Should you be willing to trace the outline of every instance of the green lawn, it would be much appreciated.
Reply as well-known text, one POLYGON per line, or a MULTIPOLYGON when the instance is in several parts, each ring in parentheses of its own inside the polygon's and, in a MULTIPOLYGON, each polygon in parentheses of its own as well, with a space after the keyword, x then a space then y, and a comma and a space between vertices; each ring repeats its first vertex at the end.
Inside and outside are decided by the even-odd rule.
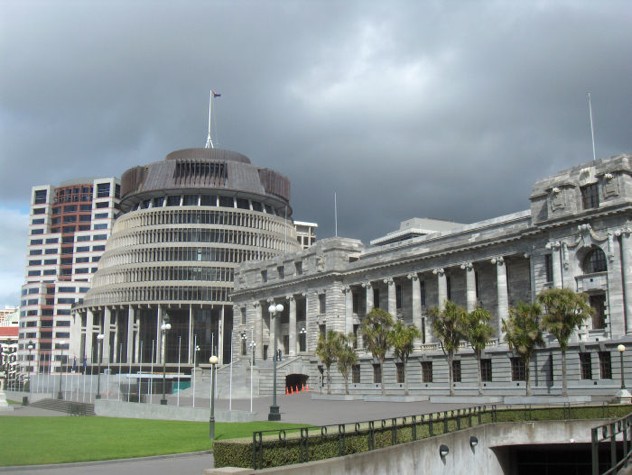
MULTIPOLYGON (((14 417, 0 417, 0 466, 48 464, 114 459, 210 450, 209 423, 197 422, 152 420, 99 417, 14 417)), ((251 437, 253 431, 297 427, 302 425, 269 422, 216 423, 216 439, 225 439, 251 437)))

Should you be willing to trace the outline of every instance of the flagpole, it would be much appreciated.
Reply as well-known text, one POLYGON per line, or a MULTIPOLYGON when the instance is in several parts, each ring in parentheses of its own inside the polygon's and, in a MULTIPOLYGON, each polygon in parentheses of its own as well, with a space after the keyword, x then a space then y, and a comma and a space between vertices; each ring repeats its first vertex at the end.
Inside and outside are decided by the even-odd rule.
POLYGON ((596 156, 595 141, 594 134, 593 119, 591 101, 591 95, 589 91, 587 94, 588 105, 589 107, 589 114, 591 131, 592 145, 593 157, 593 161, 596 161, 596 156))

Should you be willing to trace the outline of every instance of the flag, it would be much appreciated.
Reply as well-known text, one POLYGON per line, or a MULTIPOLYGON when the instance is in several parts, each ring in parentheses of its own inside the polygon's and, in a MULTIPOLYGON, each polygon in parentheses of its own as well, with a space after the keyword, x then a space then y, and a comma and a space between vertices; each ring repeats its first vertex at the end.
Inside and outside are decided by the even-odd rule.
POLYGON ((214 98, 217 97, 221 97, 221 94, 216 92, 217 91, 212 91, 212 94, 214 98))

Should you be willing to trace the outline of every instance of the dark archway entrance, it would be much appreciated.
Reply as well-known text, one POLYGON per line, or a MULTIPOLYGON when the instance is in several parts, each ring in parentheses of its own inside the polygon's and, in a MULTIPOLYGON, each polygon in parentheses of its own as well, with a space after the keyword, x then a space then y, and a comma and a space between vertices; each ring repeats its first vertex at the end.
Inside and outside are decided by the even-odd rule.
POLYGON ((308 384, 309 376, 304 374, 295 374, 297 373, 286 376, 285 381, 285 385, 286 391, 288 394, 291 390, 292 393, 300 392, 308 390, 308 384))

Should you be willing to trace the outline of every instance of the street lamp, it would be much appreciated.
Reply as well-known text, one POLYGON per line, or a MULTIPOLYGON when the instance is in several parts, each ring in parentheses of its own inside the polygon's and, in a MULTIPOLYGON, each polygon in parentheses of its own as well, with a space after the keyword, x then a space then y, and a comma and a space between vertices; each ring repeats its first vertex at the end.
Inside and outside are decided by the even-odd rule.
POLYGON ((210 406, 209 433, 210 440, 213 442, 215 437, 215 421, 214 410, 215 388, 216 366, 218 363, 218 356, 213 355, 209 358, 209 362, 211 366, 211 383, 210 406))
POLYGON ((167 405, 166 392, 166 336, 167 332, 171 329, 168 316, 165 316, 164 321, 160 328, 162 333, 162 351, 163 373, 163 396, 160 402, 161 405, 167 405))
POLYGON ((98 334, 97 337, 98 342, 99 346, 98 351, 98 371, 97 390, 96 399, 101 399, 100 388, 100 384, 101 364, 102 356, 103 342, 105 335, 103 334, 98 334))
POLYGON ((57 399, 63 399, 62 386, 63 364, 63 352, 64 348, 62 347, 67 343, 64 341, 60 341, 59 340, 58 345, 61 349, 60 368, 59 389, 57 399))
POLYGON ((246 355, 247 341, 247 336, 245 331, 243 331, 242 333, 241 331, 242 350, 242 355, 246 355))
POLYGON ((271 317, 271 325, 274 329, 273 375, 273 400, 268 417, 268 421, 280 421, 281 417, 277 403, 277 355, 277 334, 276 329, 277 329, 275 318, 277 314, 282 313, 285 307, 281 304, 271 304, 268 309, 271 317))
POLYGON ((249 345, 252 355, 252 366, 255 366, 255 356, 256 342, 253 340, 252 340, 249 345))
POLYGON ((197 369, 198 365, 198 354, 200 350, 201 349, 199 345, 196 345, 195 348, 194 360, 194 365, 197 369))
POLYGON ((619 344, 617 348, 619 352, 620 356, 621 378, 621 390, 625 390, 626 389, 625 385, 624 376, 624 368, 623 355, 626 349, 626 348, 623 344, 619 344))

